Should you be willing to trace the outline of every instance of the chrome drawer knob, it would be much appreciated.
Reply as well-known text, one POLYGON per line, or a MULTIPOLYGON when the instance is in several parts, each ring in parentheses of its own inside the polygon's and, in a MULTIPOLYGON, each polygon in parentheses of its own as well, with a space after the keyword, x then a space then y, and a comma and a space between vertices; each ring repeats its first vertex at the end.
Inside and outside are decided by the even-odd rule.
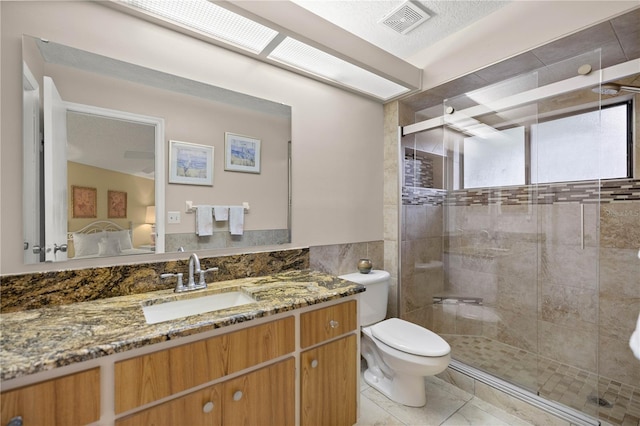
POLYGON ((203 406, 203 412, 205 413, 209 413, 213 411, 214 407, 214 403, 210 401, 203 406))
POLYGON ((316 368, 318 365, 318 360, 314 359, 313 361, 312 359, 311 366, 312 368, 316 368))
POLYGON ((233 394, 233 399, 234 401, 238 401, 242 399, 243 395, 243 392, 239 390, 233 394))
POLYGON ((329 322, 329 326, 334 329, 338 327, 339 326, 339 322, 334 320, 330 320, 329 322))

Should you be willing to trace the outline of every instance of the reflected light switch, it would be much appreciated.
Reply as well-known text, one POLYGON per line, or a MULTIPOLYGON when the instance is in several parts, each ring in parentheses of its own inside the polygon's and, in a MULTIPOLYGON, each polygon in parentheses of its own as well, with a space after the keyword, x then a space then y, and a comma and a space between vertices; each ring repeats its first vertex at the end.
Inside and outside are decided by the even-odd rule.
POLYGON ((180 212, 178 211, 169 211, 168 214, 168 218, 167 223, 170 224, 179 224, 181 220, 180 219, 180 212))

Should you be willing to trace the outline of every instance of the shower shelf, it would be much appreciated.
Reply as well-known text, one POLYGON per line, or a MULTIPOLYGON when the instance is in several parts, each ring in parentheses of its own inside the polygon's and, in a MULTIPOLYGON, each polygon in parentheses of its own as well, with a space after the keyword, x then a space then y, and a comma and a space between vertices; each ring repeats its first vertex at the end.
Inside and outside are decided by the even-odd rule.
POLYGON ((433 304, 466 304, 483 305, 483 298, 477 297, 452 296, 451 296, 433 296, 433 304))

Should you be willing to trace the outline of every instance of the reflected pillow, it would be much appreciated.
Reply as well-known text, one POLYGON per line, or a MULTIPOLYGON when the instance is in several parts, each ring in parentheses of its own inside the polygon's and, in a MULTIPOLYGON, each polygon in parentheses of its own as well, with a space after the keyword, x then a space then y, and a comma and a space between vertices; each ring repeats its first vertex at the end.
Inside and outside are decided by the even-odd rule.
POLYGON ((98 243, 98 249, 99 247, 98 256, 115 256, 120 254, 121 252, 120 242, 119 239, 116 239, 104 237, 98 243))
POLYGON ((73 233, 73 242, 75 254, 75 257, 80 257, 97 255, 99 251, 98 243, 105 235, 105 231, 99 232, 86 234, 78 233, 73 233))
POLYGON ((118 240, 120 245, 120 250, 128 250, 133 248, 129 230, 123 230, 121 231, 111 231, 107 232, 108 239, 118 240))

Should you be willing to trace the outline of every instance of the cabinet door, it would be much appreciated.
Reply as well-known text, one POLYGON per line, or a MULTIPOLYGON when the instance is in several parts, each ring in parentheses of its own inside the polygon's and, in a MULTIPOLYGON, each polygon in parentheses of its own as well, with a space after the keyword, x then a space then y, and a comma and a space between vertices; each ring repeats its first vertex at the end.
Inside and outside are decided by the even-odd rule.
POLYGON ((301 354, 301 426, 327 425, 338 426, 355 424, 357 420, 357 385, 358 381, 357 362, 357 337, 353 334, 340 339, 306 351, 301 354))
POLYGON ((21 416, 25 425, 60 425, 64 426, 81 425, 97 421, 100 417, 100 372, 99 367, 89 370, 5 392, 0 395, 1 416, 1 424, 6 425, 12 417, 21 416))
POLYGON ((220 426, 222 418, 222 407, 220 397, 220 393, 222 385, 218 384, 173 400, 164 403, 116 421, 116 426, 147 426, 151 425, 158 426, 195 425, 202 426, 220 426))
POLYGON ((295 424, 295 358, 289 358, 278 363, 228 381, 223 383, 223 425, 237 425, 286 426, 295 424))

